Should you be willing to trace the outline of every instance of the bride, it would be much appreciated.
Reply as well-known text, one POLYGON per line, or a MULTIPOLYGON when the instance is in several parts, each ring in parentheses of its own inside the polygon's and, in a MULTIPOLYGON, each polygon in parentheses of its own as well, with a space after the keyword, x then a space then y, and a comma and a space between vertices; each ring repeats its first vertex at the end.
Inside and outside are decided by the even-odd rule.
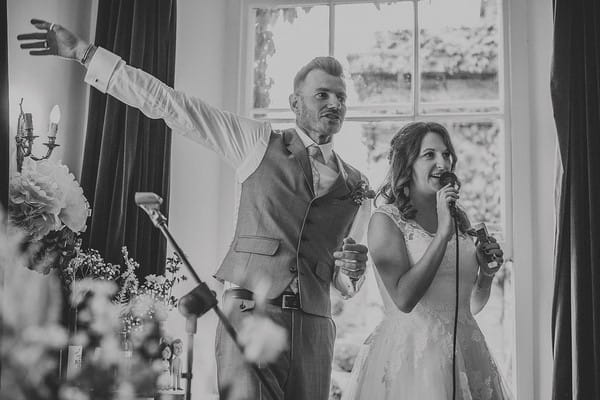
POLYGON ((374 211, 369 224, 368 244, 376 270, 375 274, 385 308, 384 318, 368 341, 368 351, 356 358, 350 385, 343 400, 363 399, 374 400, 451 400, 454 386, 457 400, 506 400, 510 396, 473 315, 481 310, 487 302, 493 277, 499 266, 491 269, 485 260, 490 254, 502 260, 502 251, 496 242, 475 244, 467 232, 470 225, 465 213, 457 207, 459 233, 457 238, 450 209, 459 197, 457 189, 449 184, 442 187, 439 177, 442 173, 454 170, 457 158, 447 130, 441 124, 417 122, 404 126, 391 141, 389 172, 379 195, 386 203, 374 211), (456 240, 459 248, 459 284, 455 368, 453 377, 453 349, 456 290, 456 240))

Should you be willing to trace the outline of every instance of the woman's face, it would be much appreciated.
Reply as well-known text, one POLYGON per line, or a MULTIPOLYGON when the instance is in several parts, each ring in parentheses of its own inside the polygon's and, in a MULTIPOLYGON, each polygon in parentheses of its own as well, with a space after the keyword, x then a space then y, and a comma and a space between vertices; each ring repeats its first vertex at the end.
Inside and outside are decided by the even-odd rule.
POLYGON ((452 157, 450 152, 439 134, 432 132, 428 132, 422 139, 418 156, 412 167, 412 180, 410 189, 412 193, 419 193, 427 195, 434 194, 441 188, 439 181, 439 177, 443 172, 451 170, 452 164, 452 157))

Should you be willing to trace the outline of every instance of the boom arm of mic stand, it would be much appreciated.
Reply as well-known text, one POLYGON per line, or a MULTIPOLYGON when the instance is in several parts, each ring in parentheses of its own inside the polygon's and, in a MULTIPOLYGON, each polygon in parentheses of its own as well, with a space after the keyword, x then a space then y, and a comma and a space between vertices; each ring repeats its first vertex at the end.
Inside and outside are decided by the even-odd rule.
MULTIPOLYGON (((202 281, 191 265, 191 264, 169 231, 166 222, 166 218, 157 207, 149 207, 145 205, 140 205, 149 216, 153 223, 162 233, 178 255, 199 286, 208 288, 206 284, 202 281)), ((242 354, 244 353, 244 347, 239 343, 236 331, 227 318, 220 309, 217 304, 216 298, 211 308, 214 310, 222 324, 242 354)), ((274 390, 262 372, 255 363, 249 363, 251 368, 269 393, 270 397, 275 398, 277 397, 274 390)), ((189 389, 186 396, 187 400, 191 400, 191 391, 190 380, 188 380, 186 387, 189 389)), ((191 378, 191 360, 188 360, 188 372, 191 378)), ((196 318, 201 316, 197 314, 196 318)))

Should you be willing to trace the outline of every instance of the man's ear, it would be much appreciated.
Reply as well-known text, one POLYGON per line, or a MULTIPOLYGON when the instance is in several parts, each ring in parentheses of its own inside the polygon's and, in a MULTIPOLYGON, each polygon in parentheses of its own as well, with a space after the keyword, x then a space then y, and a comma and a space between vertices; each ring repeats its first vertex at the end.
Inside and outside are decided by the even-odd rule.
POLYGON ((294 111, 294 113, 296 113, 298 108, 298 103, 299 99, 297 94, 293 93, 289 95, 289 104, 292 111, 294 111))

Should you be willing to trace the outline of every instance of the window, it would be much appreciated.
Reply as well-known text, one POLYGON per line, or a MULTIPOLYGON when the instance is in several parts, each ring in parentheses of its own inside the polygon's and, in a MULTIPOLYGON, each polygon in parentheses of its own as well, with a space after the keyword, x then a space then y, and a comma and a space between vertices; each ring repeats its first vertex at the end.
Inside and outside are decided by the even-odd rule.
MULTIPOLYGON (((300 67, 315 56, 328 54, 337 58, 344 67, 348 94, 346 119, 342 131, 335 137, 337 153, 367 175, 375 187, 381 183, 387 168, 387 151, 392 135, 408 121, 431 120, 444 124, 450 132, 458 154, 457 174, 462 183, 461 202, 473 222, 485 222, 489 231, 502 243, 506 259, 512 259, 510 175, 505 161, 510 153, 508 145, 509 109, 505 94, 504 31, 503 5, 501 0, 426 0, 380 1, 334 0, 326 1, 308 0, 299 4, 289 1, 248 0, 247 7, 249 42, 242 68, 247 78, 243 83, 244 112, 251 117, 270 120, 275 128, 293 126, 294 116, 287 105, 294 75, 300 67)), ((490 300, 484 310, 477 318, 505 378, 512 386, 514 351, 514 302, 512 284, 512 264, 508 262, 495 279, 490 300)), ((375 283, 371 280, 357 298, 339 305, 337 351, 346 352, 351 361, 354 344, 360 343, 372 330, 380 318, 379 302, 375 283)), ((343 371, 352 367, 349 361, 337 366, 343 371)))

